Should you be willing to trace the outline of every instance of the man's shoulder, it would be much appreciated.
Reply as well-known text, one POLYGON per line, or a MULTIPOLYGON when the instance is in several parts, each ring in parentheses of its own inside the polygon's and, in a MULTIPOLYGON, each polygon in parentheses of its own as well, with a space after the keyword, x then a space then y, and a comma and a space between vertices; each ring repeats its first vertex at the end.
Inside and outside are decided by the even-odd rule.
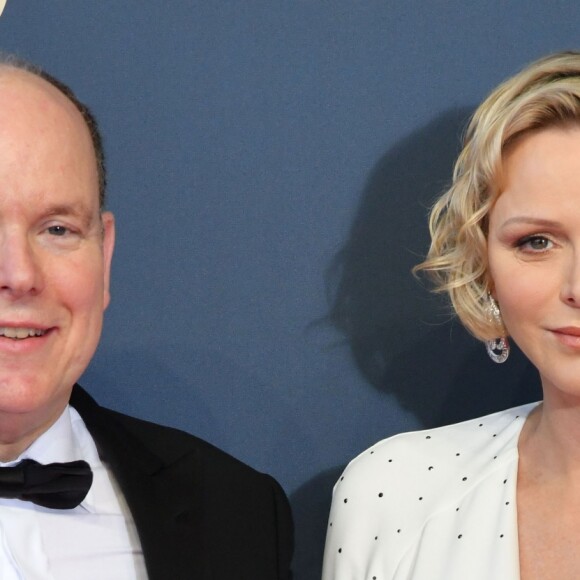
POLYGON ((78 412, 95 442, 101 458, 109 465, 123 492, 137 524, 144 551, 164 553, 159 562, 159 577, 189 577, 190 567, 181 565, 181 560, 189 558, 200 567, 199 557, 210 566, 216 577, 288 578, 292 551, 292 516, 286 495, 275 479, 256 470, 200 438, 180 430, 133 417, 98 405, 85 391, 76 386, 70 403, 78 412), (167 576, 167 554, 180 544, 189 545, 188 554, 180 554, 171 573, 167 576), (179 513, 179 518, 163 531, 164 549, 159 548, 161 522, 167 513, 179 513), (203 545, 203 555, 193 549, 203 545))
POLYGON ((225 473, 229 471, 251 479, 262 479, 267 478, 270 482, 274 481, 269 475, 260 472, 223 450, 203 439, 180 429, 163 425, 135 417, 104 407, 100 408, 107 419, 114 422, 121 427, 133 438, 138 441, 153 454, 162 458, 169 463, 189 454, 194 454, 203 464, 205 469, 211 468, 211 470, 225 473))
POLYGON ((141 447, 153 456, 160 459, 163 463, 170 464, 192 455, 197 462, 201 462, 205 470, 210 470, 225 475, 229 472, 235 472, 237 476, 257 480, 266 479, 269 483, 276 482, 271 477, 258 471, 219 448, 201 438, 182 430, 135 417, 100 405, 85 391, 76 386, 71 403, 80 414, 94 438, 99 440, 100 431, 115 432, 118 440, 129 447, 141 447))

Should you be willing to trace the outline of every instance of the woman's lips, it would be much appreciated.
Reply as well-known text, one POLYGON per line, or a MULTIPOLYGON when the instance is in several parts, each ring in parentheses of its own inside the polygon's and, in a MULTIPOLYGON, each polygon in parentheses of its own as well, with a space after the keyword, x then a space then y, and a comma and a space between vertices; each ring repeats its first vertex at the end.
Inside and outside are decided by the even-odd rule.
POLYGON ((568 327, 564 327, 553 329, 551 331, 558 341, 563 344, 567 346, 576 348, 580 348, 580 327, 574 327, 570 326, 568 327))

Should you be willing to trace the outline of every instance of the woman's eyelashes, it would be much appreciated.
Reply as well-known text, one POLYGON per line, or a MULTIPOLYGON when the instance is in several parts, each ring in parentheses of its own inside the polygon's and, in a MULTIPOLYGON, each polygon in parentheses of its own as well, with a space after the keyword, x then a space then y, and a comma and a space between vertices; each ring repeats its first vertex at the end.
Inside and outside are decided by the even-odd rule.
POLYGON ((522 251, 529 253, 543 253, 553 248, 554 243, 548 236, 541 234, 532 234, 521 237, 515 242, 515 247, 522 251))

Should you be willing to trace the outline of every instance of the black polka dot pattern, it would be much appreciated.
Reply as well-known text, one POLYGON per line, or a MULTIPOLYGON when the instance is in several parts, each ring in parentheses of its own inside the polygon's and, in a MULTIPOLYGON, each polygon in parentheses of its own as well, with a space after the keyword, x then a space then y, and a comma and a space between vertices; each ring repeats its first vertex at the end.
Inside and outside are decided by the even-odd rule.
MULTIPOLYGON (((376 580, 408 577, 401 570, 413 570, 413 580, 431 580, 438 577, 447 580, 486 580, 496 577, 503 561, 507 567, 518 561, 512 549, 517 545, 517 536, 514 494, 517 474, 517 443, 522 426, 533 405, 518 408, 518 417, 510 410, 460 424, 427 431, 398 435, 377 444, 350 463, 336 487, 329 525, 322 580, 376 580)), ((516 576, 501 575, 502 580, 516 580, 516 576)))

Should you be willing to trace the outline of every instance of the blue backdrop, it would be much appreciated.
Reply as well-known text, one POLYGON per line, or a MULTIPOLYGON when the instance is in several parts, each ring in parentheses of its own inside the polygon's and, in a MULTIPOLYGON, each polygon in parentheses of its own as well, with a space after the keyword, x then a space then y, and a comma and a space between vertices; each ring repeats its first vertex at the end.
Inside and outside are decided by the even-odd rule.
POLYGON ((49 1, 9 0, 0 21, 0 48, 37 62, 72 86, 94 110, 104 131, 109 171, 109 206, 117 216, 118 242, 113 271, 113 294, 101 347, 82 382, 103 405, 193 432, 279 479, 291 498, 296 520, 297 548, 295 566, 297 580, 318 579, 332 484, 346 462, 372 442, 398 432, 458 420, 538 397, 537 376, 517 353, 500 369, 485 359, 484 349, 452 322, 441 300, 433 298, 408 272, 427 248, 426 206, 448 181, 461 130, 470 112, 492 87, 526 63, 551 51, 577 47, 580 5, 576 0, 514 2, 445 0, 367 1, 149 0, 49 1))

